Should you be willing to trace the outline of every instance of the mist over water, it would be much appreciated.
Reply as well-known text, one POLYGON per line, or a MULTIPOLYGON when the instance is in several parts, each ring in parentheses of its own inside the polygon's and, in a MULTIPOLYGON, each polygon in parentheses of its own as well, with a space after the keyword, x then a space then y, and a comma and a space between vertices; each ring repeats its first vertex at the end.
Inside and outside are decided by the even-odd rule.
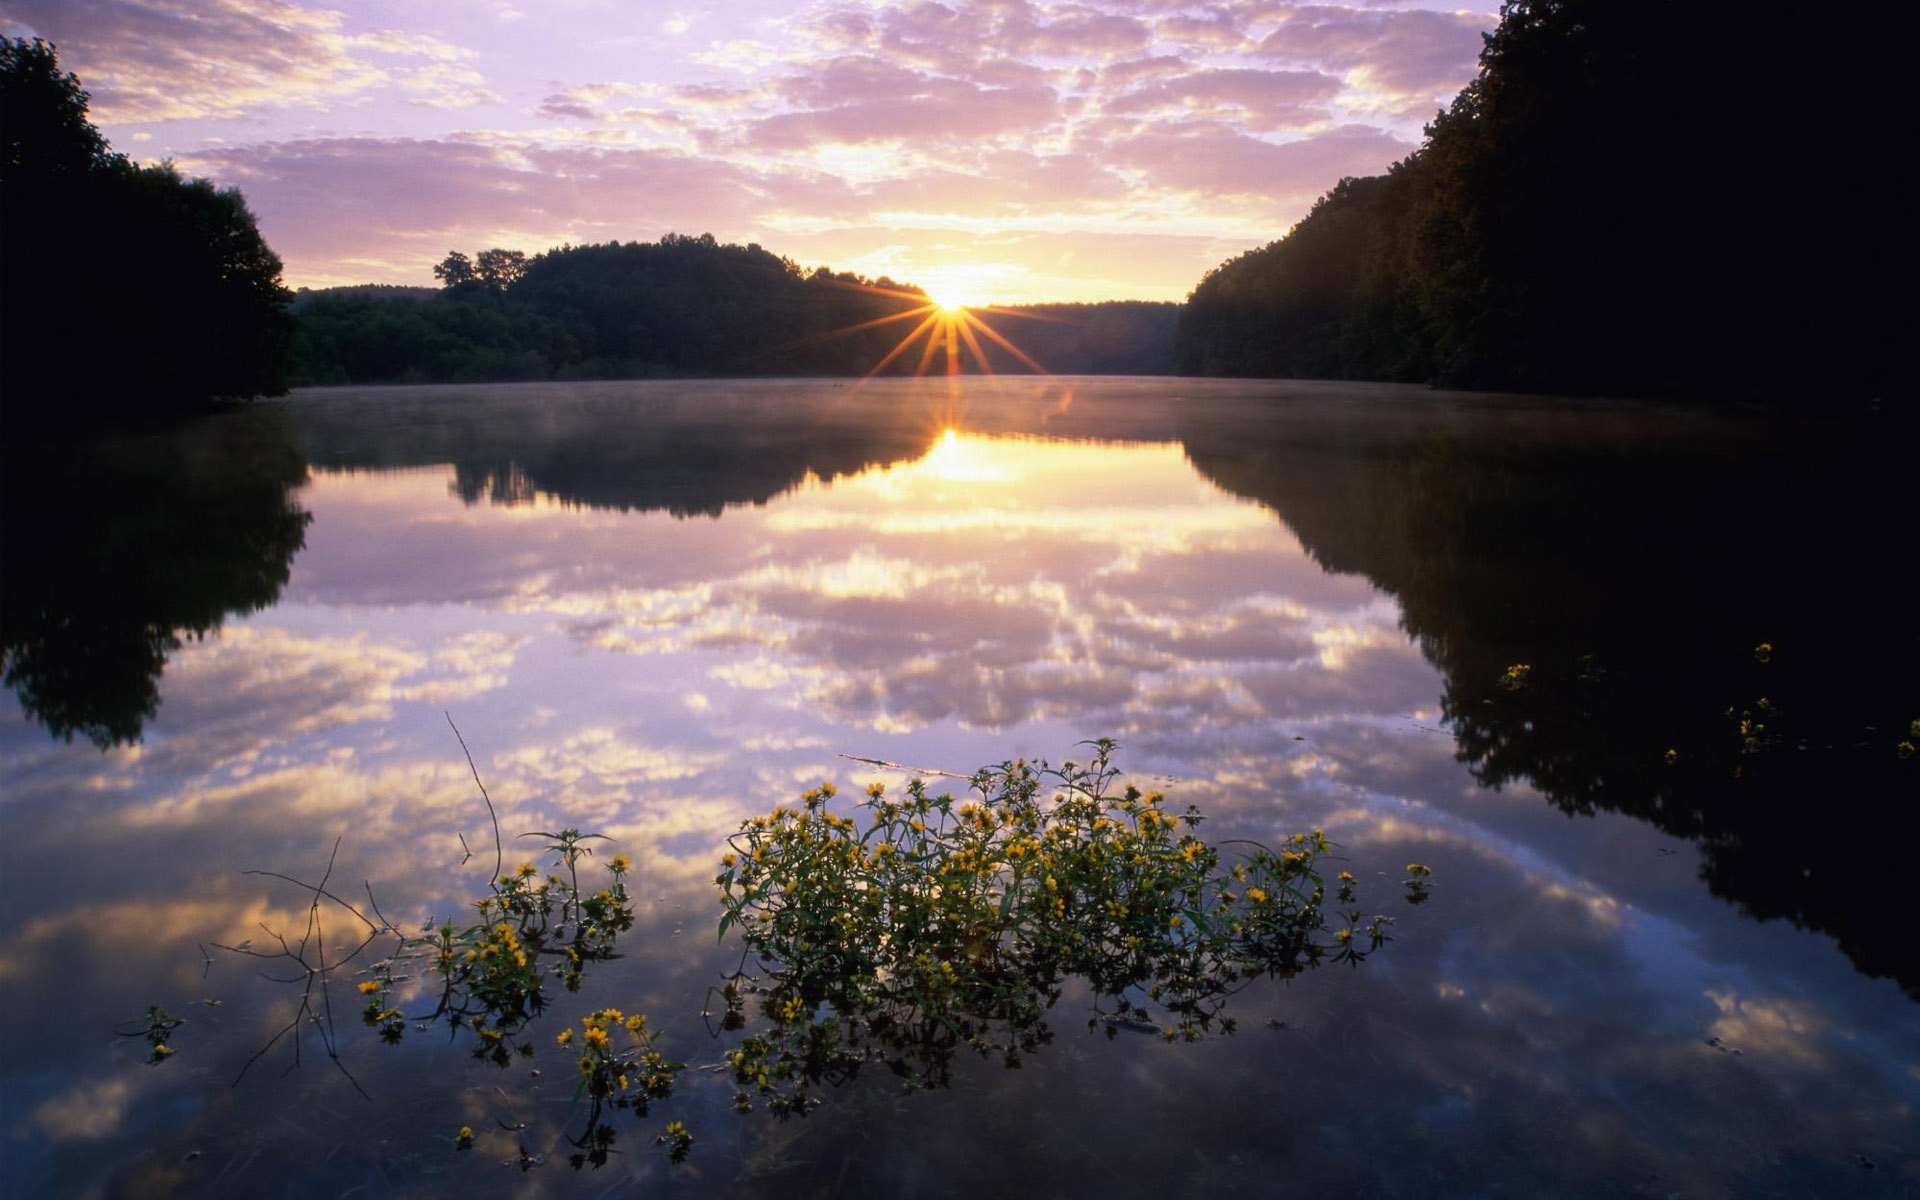
POLYGON ((596 1194, 630 1176, 695 1193, 1173 1195, 1287 1181, 1323 1194, 1906 1194, 1920 1185, 1920 1052, 1900 821, 1920 766, 1894 749, 1920 708, 1920 648, 1901 571, 1902 439, 1786 418, 1427 392, 1383 385, 973 377, 956 380, 550 385, 313 391, 218 418, 188 433, 73 440, 8 465, 0 857, 0 1112, 24 1194, 596 1194), (598 1173, 566 1170, 571 1060, 546 1055, 554 1030, 603 1004, 649 1013, 664 1049, 698 1068, 721 1057, 699 1014, 738 949, 715 945, 714 865, 737 823, 818 783, 905 782, 842 753, 960 772, 1015 756, 1063 758, 1110 734, 1130 775, 1206 812, 1210 841, 1323 827, 1397 938, 1368 963, 1243 992, 1238 1035, 1189 1047, 1089 1032, 1069 993, 1051 1046, 1016 1073, 975 1062, 945 1092, 905 1095, 883 1071, 859 1077, 802 1122, 731 1115, 724 1076, 691 1070, 660 1121, 623 1130, 622 1154, 598 1173), (390 1049, 354 1026, 344 1052, 366 1100, 309 1043, 296 1071, 281 1047, 229 1085, 289 1011, 290 991, 203 947, 304 923, 303 894, 245 869, 317 877, 338 838, 336 875, 405 927, 458 910, 492 866, 486 814, 444 713, 456 720, 509 834, 567 824, 604 832, 636 862, 639 923, 623 950, 528 1031, 543 1057, 498 1071, 429 1036, 390 1049), (158 1000, 186 1018, 173 1060, 153 1069, 113 1028, 158 1000), (698 1140, 680 1169, 646 1145, 670 1109, 698 1140), (1410 860, 1433 867, 1434 898, 1404 906, 1396 882, 1410 860), (521 1146, 556 1158, 527 1175, 503 1165, 521 1146), (481 1134, 470 1155, 450 1145, 461 1124, 481 1134))

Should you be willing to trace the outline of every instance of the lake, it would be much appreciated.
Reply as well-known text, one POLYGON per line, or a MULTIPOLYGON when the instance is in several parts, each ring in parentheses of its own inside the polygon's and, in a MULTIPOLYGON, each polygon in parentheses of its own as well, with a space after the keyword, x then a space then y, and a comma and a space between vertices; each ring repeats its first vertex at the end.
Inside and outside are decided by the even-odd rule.
MULTIPOLYGON (((974 379, 484 386, 313 391, 208 419, 7 450, 5 692, 0 701, 0 1067, 10 1195, 606 1195, 646 1188, 739 1195, 1214 1195, 1249 1187, 1330 1195, 1913 1196, 1920 1188, 1920 945, 1911 930, 1920 679, 1910 426, 1358 385, 1138 379, 974 379), (716 940, 718 860, 739 823, 833 780, 848 814, 864 785, 910 777, 845 755, 961 774, 1010 758, 1079 759, 1108 735, 1128 776, 1204 811, 1214 843, 1323 829, 1394 938, 1365 962, 1255 983, 1229 1001, 1239 1031, 1189 1044, 1096 1027, 1071 984, 1052 1014, 1054 1040, 1015 1070, 962 1054, 948 1087, 912 1093, 880 1067, 830 1089, 807 1117, 735 1116, 709 989, 741 963, 738 943, 716 940), (353 973, 336 979, 338 1068, 281 968, 216 946, 266 948, 307 928, 310 893, 260 870, 315 881, 409 929, 459 913, 492 874, 492 836, 475 769, 498 811, 510 871, 528 830, 593 829, 633 860, 634 929, 526 1030, 539 1054, 495 1068, 438 1028, 389 1047, 360 1025, 353 973), (552 1035, 603 1005, 648 1014, 660 1050, 687 1063, 672 1099, 620 1132, 606 1167, 569 1170, 578 1072, 552 1035), (184 1020, 155 1066, 138 1018, 153 1003, 184 1020), (673 1118, 696 1139, 678 1167, 650 1141, 673 1118), (1400 881, 1409 861, 1431 867, 1431 897, 1411 906, 1400 881)), ((358 941, 349 917, 329 906, 315 945, 338 956, 358 941)))

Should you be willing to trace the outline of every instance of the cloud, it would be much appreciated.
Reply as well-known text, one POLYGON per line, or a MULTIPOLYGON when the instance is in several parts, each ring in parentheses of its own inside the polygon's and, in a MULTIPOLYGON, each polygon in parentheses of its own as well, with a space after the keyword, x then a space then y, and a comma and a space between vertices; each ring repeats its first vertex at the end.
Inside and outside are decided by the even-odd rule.
POLYGON ((389 30, 353 30, 345 14, 271 0, 17 0, 9 5, 9 23, 60 44, 64 66, 78 66, 93 97, 92 112, 96 121, 117 122, 247 118, 267 107, 324 108, 393 85, 411 94, 413 101, 438 107, 461 107, 494 99, 477 72, 462 64, 472 52, 426 34, 389 30))
POLYGON ((915 71, 870 57, 838 59, 786 77, 777 87, 778 94, 795 108, 751 123, 740 137, 745 144, 761 150, 799 150, 821 143, 859 143, 906 139, 929 145, 1020 132, 1049 123, 1054 117, 1057 97, 1051 88, 1026 84, 1009 87, 986 87, 968 80, 915 71))
POLYGON ((555 145, 474 137, 467 140, 328 138, 210 151, 183 159, 182 167, 243 187, 267 237, 291 267, 321 270, 329 262, 381 263, 409 267, 422 278, 450 247, 508 243, 538 250, 562 243, 629 239, 673 230, 745 229, 781 203, 813 208, 843 198, 846 188, 815 172, 756 168, 660 149, 555 145))
POLYGON ((1107 113, 1173 119, 1200 117, 1216 122, 1229 121, 1240 127, 1261 130, 1308 126, 1325 119, 1328 104, 1342 90, 1339 79, 1314 71, 1276 71, 1236 68, 1232 69, 1203 69, 1161 78, 1106 101, 1104 108, 1107 113))
POLYGON ((1334 6, 1298 6, 1278 9, 1279 25, 1263 37, 1253 53, 1266 59, 1313 64, 1349 72, 1360 89, 1392 97, 1444 98, 1452 95, 1473 73, 1487 21, 1482 14, 1411 9, 1363 9, 1334 6))
POLYGON ((1222 195, 1252 195, 1299 203, 1322 192, 1343 176, 1378 173, 1414 148, 1412 144, 1376 128, 1352 124, 1282 144, 1255 138, 1218 123, 1195 123, 1186 125, 1156 125, 1111 143, 1105 152, 1112 162, 1141 171, 1158 187, 1222 195))
POLYGON ((173 121, 146 149, 243 188, 294 284, 423 283, 448 248, 500 244, 535 252, 554 245, 705 231, 839 268, 925 278, 967 267, 1007 301, 1182 296, 1208 267, 1278 235, 1343 174, 1378 171, 1411 148, 1420 117, 1470 76, 1485 15, 1369 5, 1299 5, 1270 0, 963 0, 877 4, 832 0, 718 27, 686 10, 660 10, 631 28, 651 52, 627 60, 603 51, 624 39, 611 33, 564 61, 548 57, 562 40, 579 44, 570 7, 533 32, 500 3, 462 16, 411 14, 405 29, 289 0, 20 0, 9 8, 9 30, 57 36, 106 123, 173 121), (1131 257, 1099 249, 1132 241, 1143 251, 1131 257), (460 127, 451 113, 488 114, 460 127))

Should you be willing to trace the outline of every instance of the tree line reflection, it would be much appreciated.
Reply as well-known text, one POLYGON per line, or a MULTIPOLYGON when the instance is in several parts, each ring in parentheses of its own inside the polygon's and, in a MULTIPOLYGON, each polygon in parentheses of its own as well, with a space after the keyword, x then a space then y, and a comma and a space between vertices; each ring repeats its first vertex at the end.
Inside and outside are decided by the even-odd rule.
POLYGON ((5 454, 0 520, 4 522, 4 580, 0 593, 0 653, 5 679, 26 713, 59 739, 82 737, 102 747, 135 742, 160 706, 159 681, 168 659, 186 640, 216 631, 228 617, 261 610, 277 602, 311 519, 292 496, 308 473, 283 413, 217 414, 173 424, 127 428, 101 435, 62 435, 10 439, 5 454))
POLYGON ((1222 398, 1170 403, 1139 384, 1091 395, 1028 382, 1017 389, 924 390, 912 404, 890 391, 691 388, 640 409, 618 388, 560 404, 519 396, 417 404, 395 394, 351 394, 209 420, 190 428, 7 451, 4 675, 26 713, 58 738, 134 742, 160 705, 159 674, 182 642, 277 601, 310 519, 294 498, 309 466, 362 470, 451 463, 460 501, 512 505, 543 498, 589 508, 708 517, 770 500, 805 481, 928 456, 948 429, 1179 442, 1204 478, 1273 510, 1326 570, 1361 574, 1400 603, 1405 629, 1444 678, 1442 711, 1458 757, 1484 786, 1529 783, 1567 813, 1620 812, 1699 845, 1709 887, 1757 917, 1830 933, 1860 969, 1920 990, 1920 955, 1884 927, 1903 878, 1897 840, 1872 836, 1912 791, 1914 763, 1895 749, 1919 709, 1920 647, 1898 578, 1899 439, 1806 424, 1790 429, 1656 413, 1529 413, 1525 405, 1288 403, 1222 398), (1520 687, 1502 686, 1514 664, 1529 666, 1520 687))
POLYGON ((1651 414, 1637 426, 1599 419, 1530 423, 1501 412, 1411 414, 1336 422, 1244 413, 1194 418, 1182 429, 1189 457, 1208 478, 1271 507, 1326 569, 1360 573, 1401 602, 1404 627, 1446 679, 1441 706, 1459 758, 1489 788, 1527 782, 1569 815, 1618 811, 1699 845, 1709 887, 1760 920, 1779 918, 1833 935, 1858 968, 1920 994, 1920 952, 1886 925, 1905 891, 1904 850, 1876 832, 1897 824, 1915 789, 1915 762, 1899 750, 1920 710, 1920 644, 1896 551, 1905 475, 1888 431, 1803 423, 1761 439, 1737 424, 1699 429, 1685 416, 1651 414))

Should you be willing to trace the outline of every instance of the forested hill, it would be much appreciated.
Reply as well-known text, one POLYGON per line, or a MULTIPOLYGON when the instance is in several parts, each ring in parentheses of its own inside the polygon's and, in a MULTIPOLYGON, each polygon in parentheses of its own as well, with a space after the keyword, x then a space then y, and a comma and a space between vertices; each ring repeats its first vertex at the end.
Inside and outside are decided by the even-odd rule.
MULTIPOLYGON (((413 289, 394 295, 360 288, 308 293, 296 306, 295 385, 716 376, 863 375, 885 362, 888 374, 946 370, 944 337, 926 354, 926 330, 899 354, 892 353, 922 324, 928 300, 913 286, 819 268, 810 272, 759 247, 670 234, 656 243, 633 242, 558 248, 528 259, 511 251, 486 250, 475 261, 453 254, 437 271, 449 286, 422 300, 413 289)), ((1178 306, 1170 303, 1117 302, 976 311, 974 316, 1048 372, 1089 374, 1170 373, 1178 306)), ((975 347, 996 373, 1033 369, 985 331, 953 343, 968 373, 981 370, 975 347)))
POLYGON ((1223 264, 1198 284, 1181 319, 1176 359, 1183 374, 1387 379, 1524 390, 1753 397, 1820 402, 1887 395, 1892 389, 1893 306, 1879 302, 1897 191, 1871 181, 1871 163, 1888 155, 1895 71, 1880 69, 1886 49, 1852 37, 1844 54, 1828 53, 1803 23, 1712 5, 1649 0, 1509 0, 1483 51, 1479 76, 1428 127, 1424 145, 1384 176, 1340 181, 1284 239, 1223 264))

